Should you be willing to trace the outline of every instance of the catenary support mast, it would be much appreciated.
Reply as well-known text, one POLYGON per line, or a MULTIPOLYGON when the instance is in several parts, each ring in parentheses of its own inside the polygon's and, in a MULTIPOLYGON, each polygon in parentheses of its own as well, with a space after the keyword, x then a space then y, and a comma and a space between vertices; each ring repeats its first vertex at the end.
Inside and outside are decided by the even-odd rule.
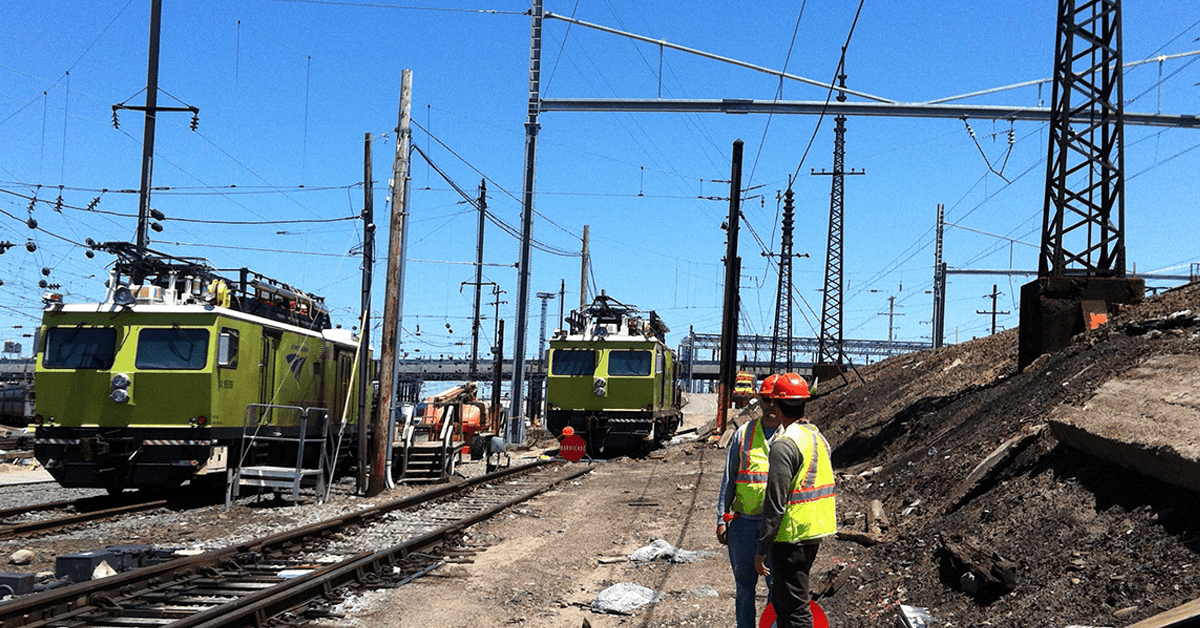
POLYGON ((523 412, 523 399, 525 351, 528 316, 532 228, 537 138, 540 127, 538 120, 540 101, 540 81, 543 9, 542 0, 532 0, 531 17, 531 49, 529 71, 528 116, 525 126, 526 132, 521 241, 513 345, 513 364, 509 430, 506 438, 510 443, 521 444, 525 439, 525 424, 523 412))

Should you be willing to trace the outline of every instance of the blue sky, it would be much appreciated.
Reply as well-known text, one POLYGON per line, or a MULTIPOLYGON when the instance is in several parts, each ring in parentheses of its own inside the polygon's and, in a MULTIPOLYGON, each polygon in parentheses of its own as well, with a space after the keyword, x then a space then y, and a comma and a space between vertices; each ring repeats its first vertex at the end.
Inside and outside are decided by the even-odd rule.
MULTIPOLYGON (((201 108, 198 132, 189 131, 190 115, 163 113, 158 124, 155 177, 153 205, 169 217, 151 246, 173 254, 206 257, 221 269, 245 266, 326 297, 338 323, 353 325, 359 301, 359 259, 347 255, 362 239, 357 220, 241 226, 180 221, 326 221, 358 215, 363 205, 363 135, 374 134, 375 212, 380 226, 374 320, 382 312, 387 199, 402 68, 414 71, 414 140, 455 183, 473 194, 482 176, 489 177, 489 208, 512 227, 519 225, 529 40, 528 5, 512 1, 396 3, 164 0, 159 103, 179 101, 201 108)), ((760 186, 742 208, 751 227, 770 248, 779 243, 777 194, 795 172, 797 223, 795 281, 803 300, 795 313, 797 335, 813 335, 819 316, 829 204, 829 179, 808 172, 832 167, 833 119, 824 119, 805 158, 818 119, 810 116, 548 113, 541 117, 534 238, 557 250, 579 251, 583 225, 590 225, 594 288, 663 316, 674 347, 688 330, 719 333, 726 202, 699 198, 728 196, 730 144, 739 137, 746 143, 745 187, 760 186)), ((137 206, 138 185, 142 130, 141 113, 123 110, 118 131, 111 124, 111 105, 144 101, 149 0, 44 1, 4 7, 0 35, 0 211, 0 240, 17 244, 0 258, 0 339, 18 338, 38 324, 40 280, 61 284, 68 301, 97 300, 110 262, 63 240, 132 240, 137 206), (25 226, 34 193, 33 215, 43 232, 25 226)), ((929 335, 935 205, 945 203, 948 220, 970 229, 947 229, 945 260, 957 268, 1034 268, 1044 194, 1046 125, 971 119, 978 147, 961 120, 850 118, 845 166, 867 171, 845 181, 845 336, 886 339, 888 296, 896 296, 895 337, 918 341, 929 335)), ((1054 62, 1054 1, 969 2, 866 2, 846 54, 850 88, 915 103, 1049 76, 1054 62)), ((547 1, 545 10, 823 81, 831 80, 858 3, 835 1, 800 3, 772 3, 747 11, 731 2, 547 1)), ((660 61, 658 47, 552 20, 544 26, 543 95, 545 97, 670 98, 775 98, 781 85, 774 77, 667 50, 660 61)), ((472 280, 477 214, 419 156, 414 160, 404 345, 411 354, 466 356, 470 349, 471 293, 460 284, 472 280)), ((1197 253, 1200 130, 1127 127, 1127 259, 1141 272, 1187 273, 1197 253)), ((1150 0, 1124 4, 1126 62, 1200 50, 1200 5, 1150 0)), ((1126 111, 1197 114, 1200 68, 1194 56, 1138 66, 1125 74, 1126 111)), ((1015 327, 1020 278, 955 276, 948 287, 947 341, 988 333, 991 284, 999 284, 1002 327, 1015 327)), ((742 231, 744 333, 771 333, 776 280, 753 235, 742 231)), ((484 279, 500 284, 511 349, 518 252, 517 239, 489 224, 484 279)), ((579 303, 579 258, 534 251, 531 291, 556 292, 565 279, 568 307, 579 303)), ((1030 106, 1050 99, 1050 84, 973 98, 966 103, 1030 106)), ((824 100, 823 89, 786 81, 782 99, 824 100)), ((540 302, 532 298, 528 353, 537 348, 540 302)), ((490 306, 482 346, 491 344, 490 306)))

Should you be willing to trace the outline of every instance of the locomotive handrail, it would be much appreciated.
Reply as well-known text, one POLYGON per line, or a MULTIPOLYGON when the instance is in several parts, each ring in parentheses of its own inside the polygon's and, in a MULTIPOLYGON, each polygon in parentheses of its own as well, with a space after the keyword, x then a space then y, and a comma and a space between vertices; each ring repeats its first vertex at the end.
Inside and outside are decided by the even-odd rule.
POLYGON ((328 409, 323 407, 306 407, 278 404, 252 403, 246 405, 242 433, 242 445, 237 470, 228 475, 229 483, 226 494, 226 509, 237 494, 246 460, 256 441, 289 442, 297 442, 296 462, 294 469, 295 484, 292 490, 294 499, 298 498, 298 490, 303 477, 305 448, 308 441, 307 426, 310 412, 320 412, 323 417, 320 440, 322 444, 320 452, 317 471, 318 479, 318 498, 324 500, 325 492, 320 484, 325 482, 324 473, 328 457, 324 444, 328 438, 329 426, 329 418, 328 409), (291 410, 299 413, 298 433, 296 437, 265 435, 258 434, 264 425, 270 425, 269 421, 256 423, 254 431, 249 437, 250 446, 245 446, 247 426, 256 410, 291 410))

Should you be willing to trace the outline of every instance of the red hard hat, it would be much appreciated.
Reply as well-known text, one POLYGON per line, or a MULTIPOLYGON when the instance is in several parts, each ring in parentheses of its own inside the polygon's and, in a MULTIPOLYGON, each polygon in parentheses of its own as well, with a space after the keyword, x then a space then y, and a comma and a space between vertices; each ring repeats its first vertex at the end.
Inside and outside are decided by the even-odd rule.
POLYGON ((782 399, 801 400, 810 398, 810 393, 806 382, 803 377, 796 373, 787 373, 778 377, 773 386, 772 398, 777 399, 782 399))
POLYGON ((762 381, 759 392, 759 395, 768 398, 772 398, 773 396, 775 384, 780 376, 776 374, 771 374, 762 381))

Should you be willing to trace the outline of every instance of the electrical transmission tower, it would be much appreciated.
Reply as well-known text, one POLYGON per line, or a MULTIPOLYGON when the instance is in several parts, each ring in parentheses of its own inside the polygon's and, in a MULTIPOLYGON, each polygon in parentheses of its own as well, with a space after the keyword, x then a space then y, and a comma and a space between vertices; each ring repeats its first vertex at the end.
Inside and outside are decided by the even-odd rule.
POLYGON ((1041 354, 1065 347, 1071 336, 1085 329, 1083 309, 1142 300, 1145 280, 1126 279, 1124 224, 1124 124, 1121 35, 1121 9, 1119 0, 1059 0, 1056 54, 1044 208, 1038 279, 1022 287, 1021 302, 1019 369, 1028 365, 1041 354))
MULTIPOLYGON (((845 115, 838 115, 835 119, 835 139, 833 171, 811 172, 815 175, 831 175, 831 199, 821 323, 814 375, 823 379, 842 372, 844 355, 843 346, 843 220, 844 174, 861 175, 864 171, 844 171, 844 155, 845 115)), ((847 75, 843 73, 838 75, 839 85, 838 102, 846 102, 845 83, 847 75)))
MULTIPOLYGON (((771 349, 771 369, 772 373, 793 371, 793 365, 791 348, 793 335, 792 261, 793 257, 809 257, 805 254, 793 255, 794 207, 794 193, 789 178, 789 185, 783 196, 784 200, 779 259, 779 275, 774 326, 771 349)), ((764 251, 763 256, 773 256, 764 251)))

